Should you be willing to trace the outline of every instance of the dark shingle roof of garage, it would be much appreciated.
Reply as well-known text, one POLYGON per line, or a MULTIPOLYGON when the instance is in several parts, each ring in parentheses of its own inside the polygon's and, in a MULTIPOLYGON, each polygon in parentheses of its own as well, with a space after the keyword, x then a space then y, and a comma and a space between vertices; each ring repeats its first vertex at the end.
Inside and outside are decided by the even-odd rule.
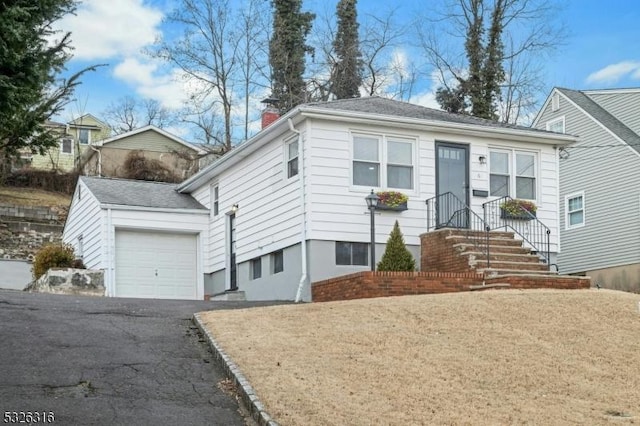
POLYGON ((177 184, 136 180, 92 177, 83 176, 79 178, 89 189, 101 204, 106 204, 141 207, 173 209, 185 209, 208 210, 189 195, 176 192, 177 184))

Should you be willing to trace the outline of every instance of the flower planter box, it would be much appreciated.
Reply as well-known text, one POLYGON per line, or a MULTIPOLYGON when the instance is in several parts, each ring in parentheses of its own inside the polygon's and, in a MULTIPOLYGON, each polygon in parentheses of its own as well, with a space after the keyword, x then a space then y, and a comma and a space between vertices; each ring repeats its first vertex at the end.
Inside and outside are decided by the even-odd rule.
POLYGON ((529 212, 529 214, 524 213, 514 214, 510 213, 505 210, 501 208, 500 211, 500 219, 519 220, 528 221, 532 220, 537 217, 536 216, 536 212, 529 212))
POLYGON ((379 204, 376 208, 377 210, 398 211, 403 211, 408 210, 407 204, 406 202, 400 204, 396 206, 391 206, 384 204, 379 204))

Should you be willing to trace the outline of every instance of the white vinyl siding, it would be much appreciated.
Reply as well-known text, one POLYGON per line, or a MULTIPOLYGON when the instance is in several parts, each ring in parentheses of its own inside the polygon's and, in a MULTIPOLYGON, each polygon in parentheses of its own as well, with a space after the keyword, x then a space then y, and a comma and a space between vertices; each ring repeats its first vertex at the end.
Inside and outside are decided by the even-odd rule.
POLYGON ((105 267, 103 254, 106 249, 106 241, 104 237, 107 229, 102 227, 106 216, 105 212, 100 208, 100 204, 82 182, 80 181, 77 186, 75 195, 68 215, 63 234, 63 242, 70 244, 74 247, 78 256, 80 250, 78 237, 82 236, 82 254, 83 262, 88 269, 101 269, 105 267), (81 192, 83 197, 78 197, 81 192))
POLYGON ((585 208, 584 191, 579 193, 565 196, 566 228, 567 229, 577 228, 585 225, 585 208))
MULTIPOLYGON (((293 245, 299 241, 300 231, 300 188, 298 179, 289 179, 287 173, 288 146, 281 137, 260 148, 243 159, 241 163, 223 172, 215 178, 221 190, 219 194, 219 210, 221 214, 229 212, 235 203, 239 206, 236 216, 236 260, 238 264, 275 250, 293 245)), ((228 251, 226 244, 227 233, 225 220, 215 220, 210 222, 209 237, 205 243, 206 247, 205 273, 212 273, 225 268, 228 251)), ((200 187, 192 193, 193 197, 204 206, 210 207, 212 202, 208 183, 200 187)))

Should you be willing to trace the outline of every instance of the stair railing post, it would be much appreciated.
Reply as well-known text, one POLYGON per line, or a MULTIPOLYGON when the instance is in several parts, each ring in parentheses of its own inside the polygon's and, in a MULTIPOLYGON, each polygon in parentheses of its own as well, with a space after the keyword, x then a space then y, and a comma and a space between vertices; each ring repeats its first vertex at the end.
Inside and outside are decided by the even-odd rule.
POLYGON ((547 260, 548 270, 550 271, 551 260, 550 259, 550 233, 551 233, 550 229, 548 229, 546 230, 547 238, 547 260))
POLYGON ((487 264, 487 268, 490 268, 490 253, 489 238, 489 234, 490 228, 485 221, 486 231, 485 229, 486 235, 486 248, 487 264))
POLYGON ((427 231, 431 230, 430 229, 431 221, 430 203, 429 200, 427 200, 425 201, 427 208, 427 231))

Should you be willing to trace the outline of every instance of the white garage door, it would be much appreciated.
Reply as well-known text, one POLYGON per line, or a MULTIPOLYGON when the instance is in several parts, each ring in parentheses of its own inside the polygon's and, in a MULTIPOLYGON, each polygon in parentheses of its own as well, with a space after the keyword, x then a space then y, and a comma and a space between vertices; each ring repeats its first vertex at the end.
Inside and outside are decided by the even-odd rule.
POLYGON ((116 274, 115 297, 128 297, 174 299, 196 299, 197 279, 197 248, 196 235, 116 230, 115 245, 115 260, 116 274))

